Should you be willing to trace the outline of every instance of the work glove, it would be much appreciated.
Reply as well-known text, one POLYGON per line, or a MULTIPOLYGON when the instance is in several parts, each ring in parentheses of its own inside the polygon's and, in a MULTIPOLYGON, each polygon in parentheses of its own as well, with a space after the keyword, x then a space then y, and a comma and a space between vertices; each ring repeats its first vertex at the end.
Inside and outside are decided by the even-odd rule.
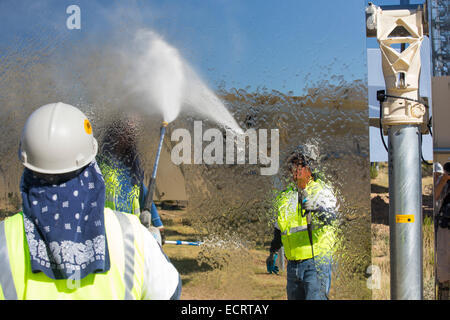
POLYGON ((322 189, 316 192, 308 192, 304 189, 301 193, 302 199, 302 208, 306 210, 315 211, 327 211, 330 209, 335 209, 337 205, 337 201, 332 191, 327 187, 323 187, 322 189))
POLYGON ((151 224, 151 214, 149 211, 145 210, 140 213, 140 214, 139 218, 142 225, 143 225, 150 231, 157 241, 161 246, 164 245, 165 241, 165 231, 164 227, 153 227, 151 224))
POLYGON ((142 225, 143 225, 147 228, 149 228, 151 225, 151 215, 149 211, 145 210, 143 210, 140 214, 139 218, 142 225))
POLYGON ((276 261, 278 255, 273 253, 272 252, 266 260, 267 272, 271 274, 274 273, 274 274, 278 274, 279 270, 278 266, 275 265, 276 261))
POLYGON ((314 212, 316 218, 325 224, 330 224, 336 217, 336 212, 338 208, 337 201, 334 195, 330 189, 324 187, 323 189, 313 195, 303 192, 302 207, 307 212, 314 212))

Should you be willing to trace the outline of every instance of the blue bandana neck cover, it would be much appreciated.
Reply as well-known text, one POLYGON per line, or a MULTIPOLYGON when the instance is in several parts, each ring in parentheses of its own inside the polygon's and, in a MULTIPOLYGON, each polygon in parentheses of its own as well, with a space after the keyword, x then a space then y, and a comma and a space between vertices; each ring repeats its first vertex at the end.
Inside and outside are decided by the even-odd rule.
POLYGON ((35 176, 32 171, 25 169, 22 178, 20 187, 23 201, 23 214, 25 230, 30 255, 32 272, 42 271, 49 277, 53 279, 82 279, 90 273, 105 272, 110 269, 110 263, 104 221, 105 184, 97 163, 93 160, 78 176, 59 184, 51 184, 35 176))

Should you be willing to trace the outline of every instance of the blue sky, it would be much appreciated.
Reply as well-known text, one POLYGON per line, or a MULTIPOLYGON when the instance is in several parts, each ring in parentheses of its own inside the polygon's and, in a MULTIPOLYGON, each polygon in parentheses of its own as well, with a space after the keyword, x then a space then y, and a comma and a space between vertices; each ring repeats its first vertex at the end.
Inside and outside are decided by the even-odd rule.
POLYGON ((84 38, 100 41, 106 39, 123 23, 140 25, 153 29, 164 36, 167 41, 179 49, 181 53, 213 88, 223 83, 227 87, 245 88, 249 86, 253 89, 264 86, 270 90, 274 89, 286 93, 291 91, 296 95, 302 94, 304 88, 318 80, 330 79, 332 75, 341 75, 348 81, 366 78, 364 13, 365 1, 357 0, 347 0, 339 5, 334 1, 321 0, 308 2, 295 0, 273 1, 243 0, 181 0, 117 1, 98 1, 53 0, 36 2, 3 0, 0 4, 0 45, 4 45, 12 40, 15 35, 32 34, 44 26, 47 33, 64 34, 75 41, 84 38), (65 11, 70 4, 77 4, 81 9, 82 30, 67 30, 64 23, 68 16, 65 11))

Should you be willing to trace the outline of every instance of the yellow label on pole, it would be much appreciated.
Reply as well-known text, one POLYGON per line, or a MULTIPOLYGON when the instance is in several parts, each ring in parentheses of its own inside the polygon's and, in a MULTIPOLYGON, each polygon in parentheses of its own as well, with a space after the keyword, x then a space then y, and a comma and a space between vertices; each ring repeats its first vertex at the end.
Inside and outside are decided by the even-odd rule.
POLYGON ((414 215, 398 214, 396 216, 396 223, 413 223, 414 221, 414 215))

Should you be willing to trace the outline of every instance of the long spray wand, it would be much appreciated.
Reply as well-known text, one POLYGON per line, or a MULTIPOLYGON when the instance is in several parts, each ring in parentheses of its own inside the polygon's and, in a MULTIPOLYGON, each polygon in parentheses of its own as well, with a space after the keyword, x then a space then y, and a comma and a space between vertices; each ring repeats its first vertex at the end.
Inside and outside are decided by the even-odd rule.
POLYGON ((153 199, 154 194, 156 186, 156 177, 158 165, 162 148, 165 132, 169 122, 163 121, 162 125, 160 129, 160 139, 156 155, 153 169, 148 186, 148 192, 146 196, 143 209, 149 211, 150 213, 150 209, 152 205, 153 199))

